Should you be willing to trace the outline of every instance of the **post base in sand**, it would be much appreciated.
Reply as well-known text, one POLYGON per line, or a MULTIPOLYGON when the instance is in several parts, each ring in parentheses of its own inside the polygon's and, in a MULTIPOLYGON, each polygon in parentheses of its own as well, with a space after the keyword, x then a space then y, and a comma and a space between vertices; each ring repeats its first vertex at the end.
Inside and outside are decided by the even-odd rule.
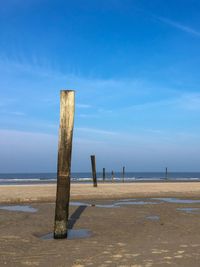
POLYGON ((54 234, 54 239, 62 239, 67 238, 67 225, 66 221, 55 221, 54 234))

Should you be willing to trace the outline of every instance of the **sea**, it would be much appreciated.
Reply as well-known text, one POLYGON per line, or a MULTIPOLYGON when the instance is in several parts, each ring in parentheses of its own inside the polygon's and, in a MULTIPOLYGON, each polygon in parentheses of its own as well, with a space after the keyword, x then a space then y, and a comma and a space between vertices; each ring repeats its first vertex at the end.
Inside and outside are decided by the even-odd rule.
MULTIPOLYGON (((123 180, 123 174, 120 172, 115 172, 113 179, 111 172, 106 173, 105 182, 122 182, 120 181, 129 182, 157 182, 170 181, 174 182, 183 181, 187 182, 196 181, 200 181, 200 172, 168 172, 167 177, 164 172, 126 172, 123 180)), ((6 185, 29 184, 35 184, 52 183, 56 183, 57 179, 56 173, 0 173, 0 185, 6 185)), ((92 183, 92 174, 89 172, 75 172, 71 174, 71 183, 92 183)), ((103 178, 102 177, 102 173, 98 171, 97 176, 98 182, 102 182, 103 178)))

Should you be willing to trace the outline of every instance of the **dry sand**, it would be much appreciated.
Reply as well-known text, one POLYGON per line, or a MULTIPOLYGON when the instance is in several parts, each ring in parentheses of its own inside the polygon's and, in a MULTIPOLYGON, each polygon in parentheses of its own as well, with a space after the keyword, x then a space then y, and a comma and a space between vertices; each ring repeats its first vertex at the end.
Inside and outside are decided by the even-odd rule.
MULTIPOLYGON (((90 184, 71 184, 71 199, 101 199, 116 198, 151 197, 177 196, 200 197, 200 182, 149 182, 143 182, 139 183, 100 183, 96 189, 90 184)), ((44 184, 40 185, 18 185, 0 186, 0 203, 28 202, 36 202, 40 201, 44 202, 51 201, 55 201, 56 188, 56 184, 44 184)))
POLYGON ((39 210, 34 213, 0 210, 0 266, 18 267, 22 266, 61 267, 134 267, 174 266, 187 267, 200 267, 200 203, 172 203, 144 198, 148 196, 178 197, 196 199, 200 196, 200 183, 143 183, 139 184, 100 184, 98 188, 94 188, 89 184, 72 184, 72 199, 92 204, 102 204, 98 206, 70 206, 70 222, 72 229, 88 229, 92 232, 92 236, 84 239, 66 240, 42 240, 40 237, 53 231, 54 212, 55 208, 54 202, 44 202, 55 199, 55 185, 19 186, 0 186, 0 202, 28 201, 30 206, 39 210), (137 205, 122 205, 118 207, 108 206, 114 202, 127 197, 142 201, 159 202, 155 204, 137 205), (177 209, 190 207, 196 209, 194 213, 187 213, 177 209), (148 219, 154 216, 156 220, 148 219), (37 203, 32 202, 41 200, 37 203))

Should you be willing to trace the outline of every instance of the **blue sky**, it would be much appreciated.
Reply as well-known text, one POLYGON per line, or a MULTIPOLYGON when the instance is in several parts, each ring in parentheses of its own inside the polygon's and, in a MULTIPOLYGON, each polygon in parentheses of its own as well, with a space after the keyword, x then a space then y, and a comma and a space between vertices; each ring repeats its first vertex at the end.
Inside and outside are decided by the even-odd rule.
POLYGON ((198 171, 200 159, 200 77, 199 73, 200 59, 200 17, 200 2, 196 0, 131 0, 79 0, 75 1, 61 0, 9 0, 0 2, 0 148, 0 172, 39 172, 56 171, 59 113, 59 89, 76 89, 76 105, 72 171, 90 171, 90 154, 97 154, 98 171, 102 168, 120 170, 124 164, 129 171, 161 171, 167 166, 172 171, 198 171))

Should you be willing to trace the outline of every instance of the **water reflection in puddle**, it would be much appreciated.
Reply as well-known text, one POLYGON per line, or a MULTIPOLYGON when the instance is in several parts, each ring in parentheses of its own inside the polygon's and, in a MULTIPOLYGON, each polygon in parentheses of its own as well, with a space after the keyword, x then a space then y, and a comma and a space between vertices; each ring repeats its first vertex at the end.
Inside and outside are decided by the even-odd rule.
MULTIPOLYGON (((75 230, 71 229, 69 230, 68 231, 68 235, 66 239, 71 240, 75 239, 79 239, 91 237, 92 234, 90 230, 86 229, 77 229, 75 230)), ((47 234, 41 237, 42 240, 54 240, 53 233, 48 233, 50 234, 47 234)), ((60 240, 62 240, 61 238, 60 240)))
POLYGON ((117 208, 119 207, 114 204, 94 204, 96 205, 91 205, 98 208, 117 208))
POLYGON ((78 202, 75 201, 71 202, 68 204, 71 206, 85 206, 88 207, 93 205, 91 204, 82 202, 78 202))
POLYGON ((200 200, 183 199, 173 198, 153 198, 153 200, 157 200, 166 202, 170 203, 185 204, 200 203, 200 200))
POLYGON ((70 202, 70 205, 73 206, 84 206, 88 207, 107 208, 118 208, 127 205, 148 205, 161 204, 167 202, 167 203, 186 204, 200 203, 200 200, 185 199, 171 198, 148 198, 150 199, 145 199, 141 200, 137 199, 126 199, 118 200, 109 204, 97 204, 91 203, 93 204, 81 202, 70 202))
POLYGON ((144 205, 153 204, 157 204, 160 202, 145 201, 140 201, 134 200, 136 201, 130 201, 131 200, 124 202, 125 201, 121 202, 123 201, 117 202, 113 205, 118 206, 119 206, 119 207, 123 205, 144 205))
POLYGON ((187 213, 196 214, 200 214, 200 208, 177 208, 178 211, 182 211, 187 213))
POLYGON ((91 207, 106 208, 116 208, 115 204, 98 204, 90 203, 92 204, 88 203, 80 202, 76 202, 72 201, 74 202, 70 202, 70 206, 82 206, 91 207))
POLYGON ((37 212, 37 209, 31 207, 31 206, 15 205, 11 205, 7 206, 0 206, 0 209, 4 210, 13 211, 29 212, 32 213, 37 212))
POLYGON ((115 202, 111 204, 92 204, 81 202, 70 202, 70 205, 73 206, 84 206, 89 207, 106 208, 118 208, 125 205, 141 205, 154 204, 158 204, 159 202, 146 201, 142 201, 133 199, 134 200, 128 199, 126 200, 121 200, 117 202, 115 202))
POLYGON ((148 216, 144 217, 148 220, 157 221, 160 219, 160 216, 154 215, 156 216, 151 215, 153 216, 148 216))

